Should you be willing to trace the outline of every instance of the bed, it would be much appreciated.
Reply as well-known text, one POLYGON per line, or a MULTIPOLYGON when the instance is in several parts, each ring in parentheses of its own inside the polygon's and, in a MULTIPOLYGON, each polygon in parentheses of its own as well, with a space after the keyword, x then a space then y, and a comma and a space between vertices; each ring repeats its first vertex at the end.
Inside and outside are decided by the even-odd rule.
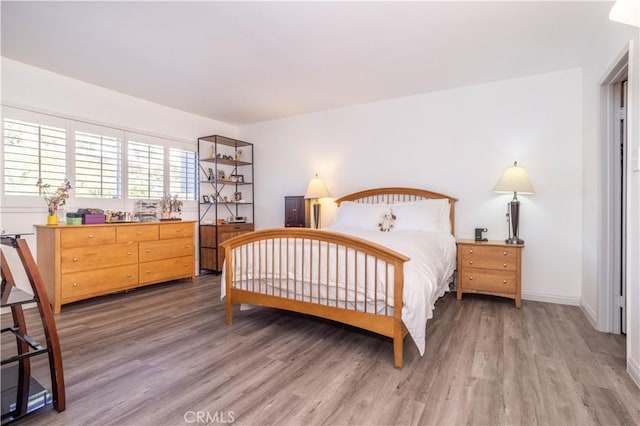
POLYGON ((226 322, 232 324, 234 304, 257 305, 288 310, 329 319, 371 331, 393 339, 395 368, 403 368, 403 338, 409 333, 422 356, 425 348, 426 321, 432 317, 435 301, 448 290, 455 267, 455 241, 453 237, 456 198, 416 188, 377 188, 351 194, 335 200, 338 206, 334 223, 330 228, 321 230, 294 228, 265 229, 240 235, 223 243, 225 256, 222 278, 221 297, 225 300, 226 322), (379 228, 382 216, 389 213, 395 215, 391 232, 381 232, 379 228))

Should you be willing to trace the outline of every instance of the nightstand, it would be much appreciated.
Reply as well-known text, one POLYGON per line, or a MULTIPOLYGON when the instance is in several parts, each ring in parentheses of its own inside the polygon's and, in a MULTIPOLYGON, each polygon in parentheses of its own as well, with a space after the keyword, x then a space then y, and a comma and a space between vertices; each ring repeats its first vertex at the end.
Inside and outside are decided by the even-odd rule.
POLYGON ((457 244, 457 260, 458 278, 457 299, 461 301, 462 293, 475 293, 499 296, 514 299, 517 308, 521 308, 521 254, 524 244, 509 244, 499 241, 477 242, 473 240, 459 240, 457 244))

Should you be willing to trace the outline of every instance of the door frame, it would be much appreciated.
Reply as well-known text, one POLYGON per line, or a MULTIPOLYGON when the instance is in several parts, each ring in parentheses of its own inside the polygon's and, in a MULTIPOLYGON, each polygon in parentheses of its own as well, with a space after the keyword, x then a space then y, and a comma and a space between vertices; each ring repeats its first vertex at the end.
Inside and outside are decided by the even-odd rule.
MULTIPOLYGON (((615 135, 619 130, 618 108, 615 107, 616 100, 620 101, 620 95, 617 89, 620 83, 628 77, 629 63, 629 51, 627 48, 617 59, 600 84, 600 104, 601 124, 600 147, 602 176, 601 185, 601 219, 598 239, 601 243, 601 251, 599 256, 598 317, 598 330, 617 334, 621 334, 621 322, 618 299, 618 284, 622 278, 620 266, 624 250, 620 250, 621 244, 625 237, 620 230, 620 213, 615 213, 622 208, 618 199, 621 191, 619 184, 620 175, 619 156, 615 151, 614 143, 619 138, 615 135)), ((625 119, 625 126, 630 125, 625 119)), ((627 193, 630 187, 626 185, 627 193)), ((628 163, 628 154, 625 159, 628 163)))

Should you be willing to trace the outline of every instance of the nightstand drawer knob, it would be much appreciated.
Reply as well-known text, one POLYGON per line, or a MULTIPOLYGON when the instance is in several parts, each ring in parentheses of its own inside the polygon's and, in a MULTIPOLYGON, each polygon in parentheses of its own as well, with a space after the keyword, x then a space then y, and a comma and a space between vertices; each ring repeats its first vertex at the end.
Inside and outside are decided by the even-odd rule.
POLYGON ((503 280, 503 284, 507 284, 507 280, 503 280))
POLYGON ((473 280, 473 276, 471 276, 470 275, 469 280, 473 280))
POLYGON ((507 265, 506 263, 502 265, 504 266, 502 267, 505 267, 506 269, 507 265))
POLYGON ((469 264, 472 265, 473 263, 472 259, 471 261, 470 259, 469 264))
POLYGON ((504 254, 502 255, 507 256, 507 252, 506 251, 502 253, 504 254))
POLYGON ((473 254, 473 250, 471 248, 469 251, 470 254, 473 254))

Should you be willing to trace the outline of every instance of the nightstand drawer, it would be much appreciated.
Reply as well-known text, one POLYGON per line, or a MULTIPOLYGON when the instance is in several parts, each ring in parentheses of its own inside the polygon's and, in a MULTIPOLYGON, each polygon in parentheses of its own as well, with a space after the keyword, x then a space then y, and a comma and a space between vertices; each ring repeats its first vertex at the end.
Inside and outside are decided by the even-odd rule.
POLYGON ((517 267, 517 256, 518 252, 515 248, 505 247, 491 247, 481 246, 477 247, 463 246, 460 250, 461 267, 468 266, 476 268, 510 271, 515 271, 517 267))
POLYGON ((459 284, 465 290, 473 290, 492 293, 499 293, 516 294, 517 274, 507 271, 499 271, 475 268, 463 268, 460 273, 459 284))

